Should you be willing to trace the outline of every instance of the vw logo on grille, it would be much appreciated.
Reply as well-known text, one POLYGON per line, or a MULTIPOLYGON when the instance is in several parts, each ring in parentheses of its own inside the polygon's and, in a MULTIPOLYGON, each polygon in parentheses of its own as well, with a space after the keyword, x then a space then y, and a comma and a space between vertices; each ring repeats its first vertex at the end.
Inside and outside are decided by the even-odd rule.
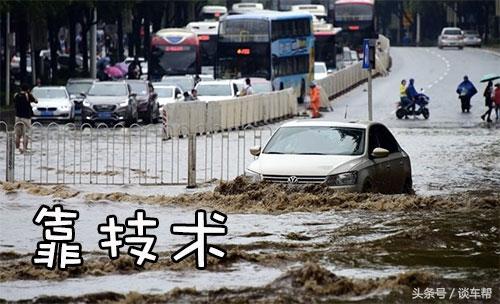
POLYGON ((295 176, 290 176, 287 180, 288 183, 291 184, 295 184, 299 182, 298 178, 295 176))

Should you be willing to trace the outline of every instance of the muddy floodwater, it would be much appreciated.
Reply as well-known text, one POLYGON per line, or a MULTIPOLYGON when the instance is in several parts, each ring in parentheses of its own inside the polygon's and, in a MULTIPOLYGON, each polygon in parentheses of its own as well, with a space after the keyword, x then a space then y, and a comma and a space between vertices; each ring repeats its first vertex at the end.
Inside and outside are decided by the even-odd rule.
POLYGON ((497 129, 468 128, 454 129, 444 127, 440 129, 393 129, 401 145, 411 155, 415 195, 350 194, 336 192, 322 186, 291 187, 250 182, 240 177, 231 182, 207 184, 195 190, 187 190, 181 186, 97 185, 38 185, 26 182, 0 183, 0 302, 33 301, 40 303, 276 303, 354 302, 359 303, 500 303, 500 137, 497 129), (82 245, 84 264, 80 267, 51 271, 30 262, 38 241, 42 241, 42 228, 33 224, 32 219, 41 204, 52 205, 56 203, 80 212, 75 227, 75 240, 82 245), (130 216, 138 209, 144 209, 147 215, 159 219, 159 226, 150 232, 158 237, 153 251, 159 255, 158 261, 138 268, 123 248, 120 258, 112 261, 97 244, 104 237, 98 233, 97 226, 105 222, 107 215, 115 215, 120 223, 130 216), (206 271, 196 270, 193 256, 179 263, 173 263, 171 254, 192 240, 189 236, 172 235, 169 227, 175 223, 193 223, 196 209, 217 210, 227 214, 228 235, 207 238, 209 242, 226 250, 228 255, 223 259, 209 258, 206 271))

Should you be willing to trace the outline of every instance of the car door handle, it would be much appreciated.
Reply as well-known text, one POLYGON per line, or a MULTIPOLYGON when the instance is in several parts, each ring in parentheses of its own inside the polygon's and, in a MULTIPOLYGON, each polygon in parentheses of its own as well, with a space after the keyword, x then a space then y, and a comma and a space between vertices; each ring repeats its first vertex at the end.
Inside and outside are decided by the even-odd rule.
POLYGON ((386 168, 390 169, 392 167, 390 166, 392 165, 388 164, 387 163, 386 168))

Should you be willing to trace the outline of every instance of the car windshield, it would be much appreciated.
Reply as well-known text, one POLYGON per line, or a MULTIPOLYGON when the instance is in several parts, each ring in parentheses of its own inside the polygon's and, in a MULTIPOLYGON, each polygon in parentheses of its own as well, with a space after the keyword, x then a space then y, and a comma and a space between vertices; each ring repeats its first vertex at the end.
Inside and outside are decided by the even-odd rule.
POLYGON ((200 83, 197 88, 198 95, 201 96, 231 96, 231 88, 229 84, 206 84, 200 83))
POLYGON ((82 93, 88 93, 89 89, 91 88, 92 84, 91 82, 85 83, 87 82, 76 82, 72 83, 68 83, 66 86, 66 88, 69 94, 76 95, 82 93))
POLYGON ((308 126, 300 126, 298 127, 285 127, 281 128, 273 135, 263 152, 265 154, 291 154, 314 155, 361 155, 364 151, 364 144, 365 132, 363 129, 331 127, 327 126, 314 127, 308 126))
POLYGON ((37 88, 33 89, 32 94, 38 99, 60 99, 65 98, 67 97, 66 92, 62 89, 52 89, 37 88))
POLYGON ((193 80, 191 78, 183 77, 167 78, 163 78, 161 81, 162 84, 169 85, 176 85, 180 87, 183 91, 189 91, 193 88, 194 84, 193 80))
POLYGON ((463 33, 459 30, 445 30, 443 34, 446 35, 460 35, 463 33))
POLYGON ((144 82, 131 82, 127 83, 129 84, 131 88, 131 92, 142 96, 147 95, 148 91, 148 87, 146 83, 144 82))
POLYGON ((158 96, 158 97, 165 98, 172 98, 173 96, 173 88, 169 87, 155 87, 154 89, 158 96))
POLYGON ((126 96, 127 92, 126 85, 122 83, 97 83, 93 85, 89 91, 88 95, 95 96, 126 96))
POLYGON ((317 73, 326 73, 327 71, 326 66, 325 66, 321 64, 315 64, 314 67, 314 72, 317 73))

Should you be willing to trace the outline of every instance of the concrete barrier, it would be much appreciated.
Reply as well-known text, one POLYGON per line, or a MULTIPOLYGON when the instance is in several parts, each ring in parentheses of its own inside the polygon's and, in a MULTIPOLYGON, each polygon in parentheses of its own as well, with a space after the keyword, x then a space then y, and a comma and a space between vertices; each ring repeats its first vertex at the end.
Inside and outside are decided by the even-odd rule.
POLYGON ((235 98, 229 100, 206 102, 180 102, 167 104, 164 109, 166 113, 164 116, 169 118, 164 129, 169 130, 168 136, 183 136, 195 133, 212 132, 243 127, 250 124, 255 124, 261 122, 268 122, 297 114, 297 98, 291 89, 288 89, 264 94, 258 94, 235 98))

